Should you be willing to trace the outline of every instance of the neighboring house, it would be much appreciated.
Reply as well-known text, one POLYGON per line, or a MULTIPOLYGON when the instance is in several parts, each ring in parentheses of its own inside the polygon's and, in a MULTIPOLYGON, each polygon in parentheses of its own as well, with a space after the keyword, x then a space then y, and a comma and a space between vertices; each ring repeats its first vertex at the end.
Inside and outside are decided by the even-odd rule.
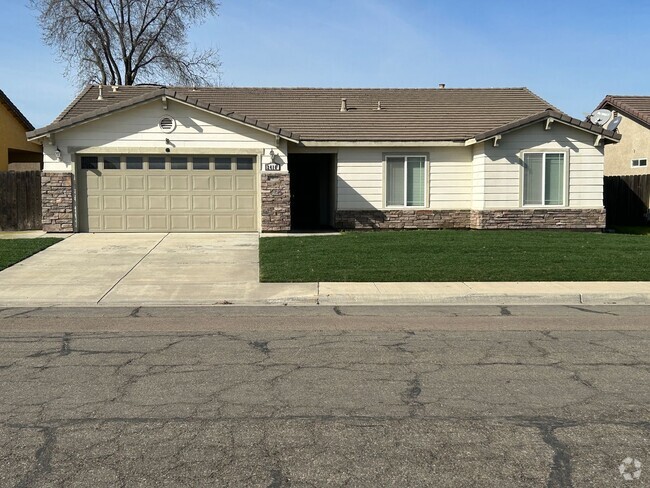
POLYGON ((650 174, 650 96, 619 96, 607 95, 596 109, 607 109, 617 113, 622 119, 617 131, 622 137, 620 143, 608 146, 605 151, 605 176, 616 176, 646 174, 650 174))
POLYGON ((604 228, 603 189, 603 146, 619 141, 620 135, 564 114, 525 88, 495 89, 166 88, 155 86, 87 87, 52 124, 28 133, 29 140, 44 142, 43 215, 45 230, 93 232, 282 231, 329 226, 348 229, 454 228, 488 229, 493 228, 596 229, 604 228))
POLYGON ((5 94, 1 89, 0 91, 0 172, 11 170, 15 171, 28 170, 40 170, 43 158, 41 145, 27 140, 24 132, 34 130, 33 126, 5 94))

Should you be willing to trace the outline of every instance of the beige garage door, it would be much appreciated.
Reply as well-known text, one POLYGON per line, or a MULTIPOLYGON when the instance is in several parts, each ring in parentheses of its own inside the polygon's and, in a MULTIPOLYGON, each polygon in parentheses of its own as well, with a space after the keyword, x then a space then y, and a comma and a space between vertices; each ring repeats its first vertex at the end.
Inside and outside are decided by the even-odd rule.
POLYGON ((255 158, 236 156, 193 157, 177 156, 107 156, 84 156, 80 158, 79 187, 80 230, 88 232, 166 232, 257 231, 257 202, 255 158))

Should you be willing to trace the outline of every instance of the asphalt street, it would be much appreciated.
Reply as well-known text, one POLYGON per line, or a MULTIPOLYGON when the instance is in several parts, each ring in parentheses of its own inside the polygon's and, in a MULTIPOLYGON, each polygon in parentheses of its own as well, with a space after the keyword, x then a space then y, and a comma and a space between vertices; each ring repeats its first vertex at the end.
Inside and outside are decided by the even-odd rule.
POLYGON ((440 487, 650 487, 650 307, 297 307, 241 308, 224 306, 197 308, 0 309, 0 485, 4 487, 220 487, 423 486, 440 487))

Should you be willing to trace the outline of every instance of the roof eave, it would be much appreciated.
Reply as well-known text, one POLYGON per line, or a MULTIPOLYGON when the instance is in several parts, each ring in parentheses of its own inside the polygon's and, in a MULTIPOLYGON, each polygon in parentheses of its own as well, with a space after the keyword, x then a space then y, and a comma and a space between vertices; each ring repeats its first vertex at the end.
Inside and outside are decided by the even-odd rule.
POLYGON ((627 116, 644 125, 650 129, 650 117, 646 116, 627 104, 623 103, 616 99, 617 98, 608 94, 600 103, 595 110, 598 110, 604 108, 608 105, 627 116))
POLYGON ((164 97, 189 106, 205 111, 209 113, 270 134, 295 143, 300 143, 300 136, 284 129, 276 128, 269 124, 252 118, 225 111, 219 107, 213 107, 209 104, 204 103, 186 96, 179 95, 175 90, 161 88, 152 92, 138 96, 110 106, 101 108, 67 120, 52 123, 45 127, 33 130, 27 133, 27 140, 33 141, 47 137, 54 133, 69 129, 130 108, 164 97))
POLYGON ((617 142, 621 139, 621 135, 588 122, 573 118, 564 113, 553 110, 546 110, 546 111, 506 124, 500 127, 477 135, 469 139, 465 142, 466 146, 484 142, 507 133, 516 131, 543 121, 551 119, 554 122, 558 122, 570 127, 587 132, 599 136, 612 142, 617 142))

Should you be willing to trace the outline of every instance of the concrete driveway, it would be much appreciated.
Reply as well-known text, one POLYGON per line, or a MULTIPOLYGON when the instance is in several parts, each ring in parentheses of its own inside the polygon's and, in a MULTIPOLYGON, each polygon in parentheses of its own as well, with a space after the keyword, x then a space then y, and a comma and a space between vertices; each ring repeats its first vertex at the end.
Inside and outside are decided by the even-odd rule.
POLYGON ((315 296, 315 291, 305 286, 287 288, 281 284, 260 284, 258 266, 258 234, 185 234, 76 234, 12 267, 0 272, 1 305, 44 305, 71 304, 78 305, 101 304, 111 305, 124 304, 221 304, 251 302, 260 300, 279 301, 297 295, 315 296))

